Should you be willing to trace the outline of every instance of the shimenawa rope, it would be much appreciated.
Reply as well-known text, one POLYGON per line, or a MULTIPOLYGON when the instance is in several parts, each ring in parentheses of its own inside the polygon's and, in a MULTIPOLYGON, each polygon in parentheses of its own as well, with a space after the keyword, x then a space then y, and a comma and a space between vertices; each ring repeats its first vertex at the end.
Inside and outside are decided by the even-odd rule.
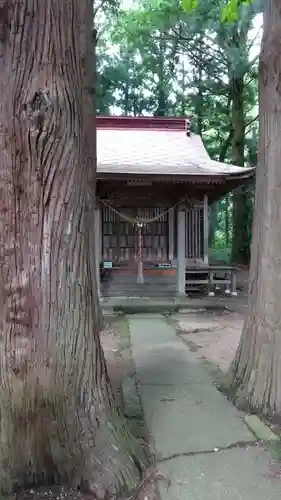
POLYGON ((186 203, 186 198, 181 199, 174 205, 166 210, 162 213, 154 217, 149 219, 145 219, 134 217, 130 217, 121 212, 117 210, 112 206, 104 200, 98 197, 97 196, 97 200, 103 205, 124 220, 132 224, 137 226, 138 232, 138 249, 135 255, 135 260, 137 264, 137 283, 142 284, 144 283, 143 264, 142 252, 143 248, 143 241, 142 228, 146 225, 150 223, 155 222, 159 220, 163 217, 168 214, 178 206, 183 203, 186 203))

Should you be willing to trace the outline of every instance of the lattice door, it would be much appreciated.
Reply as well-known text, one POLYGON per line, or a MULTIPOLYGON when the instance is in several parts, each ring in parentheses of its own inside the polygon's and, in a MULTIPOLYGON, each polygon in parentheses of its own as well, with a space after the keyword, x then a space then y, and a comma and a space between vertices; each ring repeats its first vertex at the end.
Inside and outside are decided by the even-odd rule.
MULTIPOLYGON (((138 243, 138 231, 136 226, 118 215, 109 208, 104 207, 102 216, 103 224, 103 260, 115 262, 126 262, 135 261, 138 243)), ((142 219, 149 220, 159 216, 157 220, 144 225, 142 229, 142 259, 145 261, 165 261, 168 257, 168 215, 165 208, 155 207, 153 208, 141 208, 137 209, 129 208, 123 208, 119 211, 131 219, 142 219)))
POLYGON ((204 260, 204 210, 203 206, 199 206, 190 209, 186 211, 186 258, 196 260, 204 260))
POLYGON ((142 256, 144 261, 166 261, 168 258, 168 218, 167 209, 158 207, 148 208, 138 209, 138 218, 149 220, 160 217, 156 220, 145 225, 142 230, 143 238, 143 247, 142 256))

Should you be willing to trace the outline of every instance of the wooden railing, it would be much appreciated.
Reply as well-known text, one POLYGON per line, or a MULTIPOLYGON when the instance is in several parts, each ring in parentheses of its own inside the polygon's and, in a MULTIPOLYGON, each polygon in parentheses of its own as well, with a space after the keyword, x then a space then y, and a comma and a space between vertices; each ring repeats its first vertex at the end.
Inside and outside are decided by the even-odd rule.
POLYGON ((195 266, 197 265, 186 266, 186 290, 187 292, 205 285, 207 288, 209 296, 214 296, 216 290, 223 286, 225 295, 237 296, 236 279, 237 268, 230 266, 203 265, 195 266))

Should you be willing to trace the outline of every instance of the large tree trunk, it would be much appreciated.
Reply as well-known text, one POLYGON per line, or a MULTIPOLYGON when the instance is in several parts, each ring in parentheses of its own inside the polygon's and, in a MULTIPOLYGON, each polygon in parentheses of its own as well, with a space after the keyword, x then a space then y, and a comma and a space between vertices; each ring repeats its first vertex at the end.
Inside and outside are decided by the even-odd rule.
MULTIPOLYGON (((243 186, 236 189, 233 195, 233 228, 232 251, 232 261, 237 264, 249 264, 249 244, 247 202, 247 190, 243 186)), ((234 76, 231 81, 232 95, 232 128, 233 132, 232 145, 232 155, 234 164, 240 166, 244 166, 245 132, 244 99, 244 80, 243 76, 239 77, 234 76)))
POLYGON ((219 206, 218 202, 214 202, 210 207, 209 214, 209 224, 208 241, 209 247, 212 247, 215 243, 215 235, 217 227, 218 210, 219 206))
POLYGON ((281 0, 268 0, 265 4, 264 31, 260 61, 260 141, 256 185, 256 200, 254 217, 249 292, 249 312, 244 327, 239 347, 226 381, 238 405, 267 416, 281 418, 281 311, 279 302, 281 293, 281 223, 281 171, 280 167, 281 147, 280 135, 281 121, 281 0))
POLYGON ((157 70, 158 82, 156 91, 157 107, 155 112, 155 116, 165 116, 167 112, 167 98, 168 100, 167 91, 167 85, 165 71, 165 54, 166 40, 164 40, 163 35, 160 35, 160 39, 158 52, 157 63, 157 70))
POLYGON ((99 337, 99 309, 95 286, 95 266, 91 258, 89 220, 92 214, 95 154, 89 75, 92 8, 90 0, 10 0, 6 2, 2 0, 0 6, 1 93, 0 109, 1 125, 0 142, 0 284, 1 368, 0 489, 9 491, 19 484, 60 481, 78 485, 82 483, 100 494, 108 490, 112 493, 125 486, 134 487, 139 477, 138 463, 134 460, 135 446, 115 411, 99 337))
MULTIPOLYGON (((97 61, 96 57, 97 45, 97 32, 95 24, 96 20, 94 18, 93 23, 89 24, 93 11, 93 0, 86 0, 87 4, 87 10, 89 13, 86 17, 85 24, 87 28, 86 42, 87 50, 86 58, 87 62, 87 72, 86 76, 87 82, 86 88, 90 91, 87 93, 89 106, 88 104, 86 108, 89 117, 90 157, 93 160, 89 162, 89 185, 91 189, 89 196, 88 223, 88 228, 90 232, 89 247, 91 259, 93 286, 94 290, 98 290, 98 288, 96 280, 101 278, 95 274, 100 273, 100 261, 97 269, 97 261, 95 251, 92 252, 91 249, 96 249, 95 242, 95 233, 93 221, 93 217, 94 211, 98 202, 95 197, 96 183, 97 145, 96 123, 97 107, 97 61), (94 126, 94 133, 91 132, 94 126)), ((99 300, 97 300, 97 324, 99 332, 104 326, 104 320, 99 300)))
MULTIPOLYGON (((218 213, 220 210, 220 202, 215 202, 210 206, 209 225, 209 247, 212 247, 215 243, 215 235, 218 224, 218 213)), ((228 136, 222 144, 220 150, 219 161, 223 163, 224 162, 231 144, 233 136, 233 129, 231 129, 228 136)), ((226 199, 225 219, 226 225, 225 223, 226 237, 226 245, 228 245, 228 236, 229 216, 227 208, 228 203, 226 199)))

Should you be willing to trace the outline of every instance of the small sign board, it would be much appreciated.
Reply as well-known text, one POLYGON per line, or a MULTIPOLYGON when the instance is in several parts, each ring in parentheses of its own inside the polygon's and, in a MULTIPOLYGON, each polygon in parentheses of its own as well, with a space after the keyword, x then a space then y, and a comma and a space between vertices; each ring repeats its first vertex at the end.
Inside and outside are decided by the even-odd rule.
POLYGON ((106 261, 103 263, 103 267, 108 269, 111 268, 112 268, 112 262, 110 261, 106 261))

